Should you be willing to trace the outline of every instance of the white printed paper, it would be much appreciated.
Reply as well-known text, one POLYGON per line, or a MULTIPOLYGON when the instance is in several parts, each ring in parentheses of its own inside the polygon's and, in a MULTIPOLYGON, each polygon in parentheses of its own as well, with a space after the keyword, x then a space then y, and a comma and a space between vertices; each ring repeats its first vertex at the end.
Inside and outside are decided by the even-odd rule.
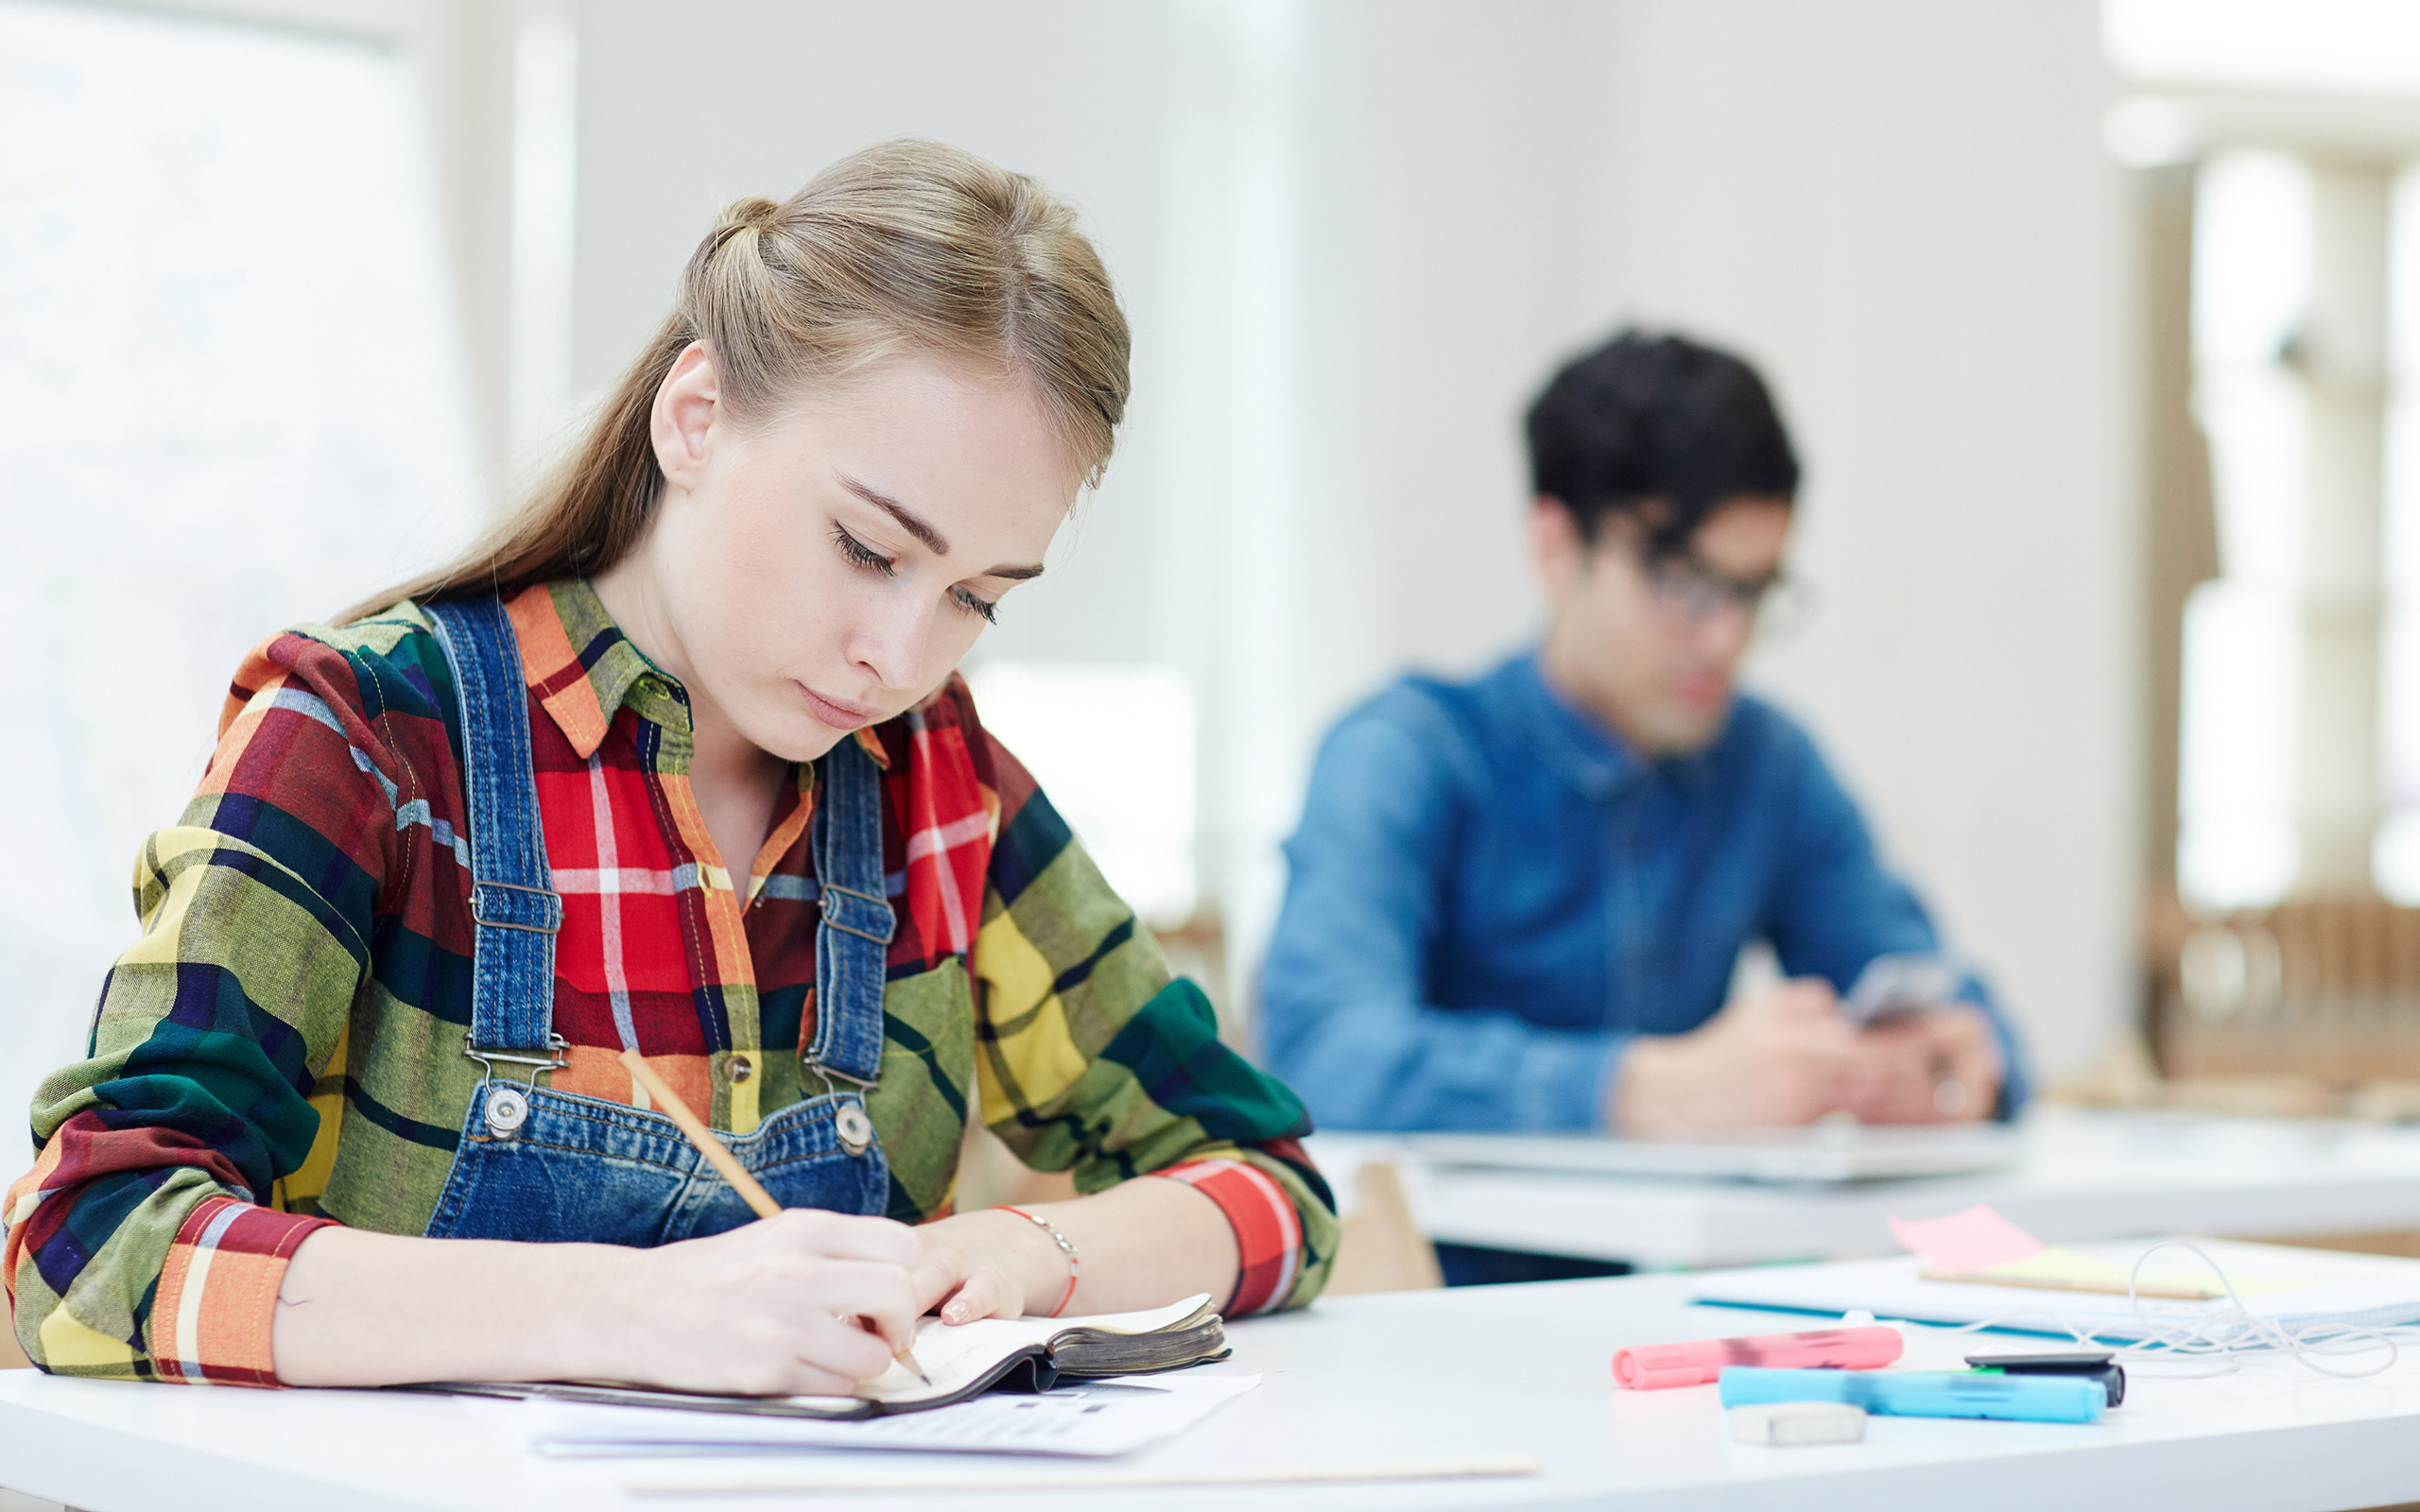
MULTIPOLYGON (((1860 1309, 1880 1317, 1945 1326, 1998 1326, 2041 1332, 2083 1331, 2105 1342, 2135 1340, 2186 1327, 2249 1345, 2264 1337, 2255 1319, 2285 1329, 2420 1326, 2420 1265, 2404 1259, 2298 1249, 2199 1238, 2191 1243, 2236 1279, 2245 1316, 2225 1299, 2197 1301, 1924 1279, 1916 1256, 1701 1273, 1691 1283, 1694 1301, 1835 1315, 1860 1309)), ((2158 1240, 2078 1244, 2075 1252, 2126 1273, 2158 1240)), ((2157 1254, 2155 1280, 2217 1280, 2190 1250, 2167 1246, 2157 1254)))
POLYGON ((1118 1456, 1174 1436, 1259 1383, 1260 1376, 1215 1377, 1188 1374, 1067 1383, 1040 1395, 994 1392, 950 1406, 853 1422, 600 1405, 532 1399, 526 1406, 530 1451, 552 1457, 583 1457, 756 1453, 824 1450, 920 1451, 1094 1457, 1118 1456))

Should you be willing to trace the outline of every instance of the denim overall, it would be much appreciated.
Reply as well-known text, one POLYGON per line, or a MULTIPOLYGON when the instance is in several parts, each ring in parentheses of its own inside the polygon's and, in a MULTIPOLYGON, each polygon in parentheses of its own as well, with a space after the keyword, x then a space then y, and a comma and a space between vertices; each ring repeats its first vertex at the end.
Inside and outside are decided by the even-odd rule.
MULTIPOLYGON (((454 1162, 427 1228, 428 1236, 655 1246, 734 1228, 754 1216, 667 1117, 636 1107, 555 1091, 540 1079, 564 1064, 565 1041, 551 1030, 555 936, 563 913, 548 869, 532 768, 527 696, 515 634, 497 598, 430 605, 461 710, 475 939, 472 1022, 462 1053, 487 1069, 469 1102, 454 1162)), ((889 1169, 862 1101, 880 1070, 887 947, 895 922, 883 887, 879 774, 855 739, 844 739, 822 760, 814 841, 821 888, 814 1041, 802 1054, 803 1073, 826 1091, 779 1110, 746 1136, 722 1136, 733 1154, 781 1205, 877 1215, 889 1202, 889 1169)))

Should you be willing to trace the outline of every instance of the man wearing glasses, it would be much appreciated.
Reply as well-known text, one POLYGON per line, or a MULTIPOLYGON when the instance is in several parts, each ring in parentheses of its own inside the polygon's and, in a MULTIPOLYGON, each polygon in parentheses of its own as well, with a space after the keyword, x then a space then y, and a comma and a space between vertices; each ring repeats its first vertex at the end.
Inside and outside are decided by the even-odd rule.
MULTIPOLYGON (((1733 683, 1760 618, 1783 613, 1795 596, 1782 571, 1799 473, 1792 448, 1762 380, 1739 359, 1682 338, 1629 332, 1561 369, 1526 417, 1534 485, 1533 546, 1550 610, 1542 643, 1472 682, 1409 676, 1345 717, 1324 743, 1288 855, 1292 876, 1263 978, 1263 1031, 1271 1069, 1302 1092, 1322 1127, 1371 1129, 1612 1129, 1631 1134, 1806 1123, 1841 1110, 1871 1124, 2005 1117, 2022 1097, 2021 1071, 2005 1022, 1972 975, 1941 967, 1941 942, 1915 895, 1881 867, 1858 812, 1799 726, 1733 683), (1731 996, 1741 949, 1761 940, 1774 952, 1785 980, 1731 996), (1895 968, 1888 1012, 1860 1028, 1858 1020, 1895 968)), ((1450 1281, 1603 1273, 1587 1263, 1441 1246, 1450 1281)))

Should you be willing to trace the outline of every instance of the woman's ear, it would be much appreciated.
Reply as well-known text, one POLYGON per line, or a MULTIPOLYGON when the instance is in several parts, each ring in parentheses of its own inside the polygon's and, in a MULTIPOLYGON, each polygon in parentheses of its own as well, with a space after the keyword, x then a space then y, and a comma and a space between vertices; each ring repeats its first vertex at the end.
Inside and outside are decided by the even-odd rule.
POLYGON ((703 341, 693 341, 680 355, 658 388, 651 412, 651 437, 660 468, 668 483, 684 490, 695 487, 704 468, 709 438, 718 413, 719 377, 709 347, 703 341))

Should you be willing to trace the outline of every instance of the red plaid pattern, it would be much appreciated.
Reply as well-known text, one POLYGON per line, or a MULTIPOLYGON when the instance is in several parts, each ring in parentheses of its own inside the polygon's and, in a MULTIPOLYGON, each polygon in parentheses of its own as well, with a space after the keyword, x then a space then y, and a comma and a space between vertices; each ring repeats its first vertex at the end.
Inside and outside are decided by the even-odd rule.
POLYGON ((936 943, 947 954, 963 954, 972 948, 997 817, 996 803, 987 803, 976 783, 949 782, 951 774, 973 774, 974 765, 961 727, 955 724, 936 727, 916 712, 909 714, 912 769, 939 779, 913 782, 905 859, 907 905, 909 915, 938 920, 943 937, 936 943))
POLYGON ((151 1319, 150 1355, 160 1379, 173 1382, 267 1387, 278 1384, 272 1355, 274 1306, 286 1263, 301 1242, 332 1220, 280 1212, 220 1196, 199 1204, 182 1227, 163 1270, 151 1319))
POLYGON ((1265 1172, 1235 1159, 1215 1158, 1184 1162, 1157 1174, 1188 1183, 1217 1202, 1232 1225, 1238 1244, 1239 1266, 1236 1287, 1223 1313, 1236 1318, 1276 1309, 1289 1296, 1302 1262, 1303 1229, 1299 1214, 1282 1187, 1265 1172))

